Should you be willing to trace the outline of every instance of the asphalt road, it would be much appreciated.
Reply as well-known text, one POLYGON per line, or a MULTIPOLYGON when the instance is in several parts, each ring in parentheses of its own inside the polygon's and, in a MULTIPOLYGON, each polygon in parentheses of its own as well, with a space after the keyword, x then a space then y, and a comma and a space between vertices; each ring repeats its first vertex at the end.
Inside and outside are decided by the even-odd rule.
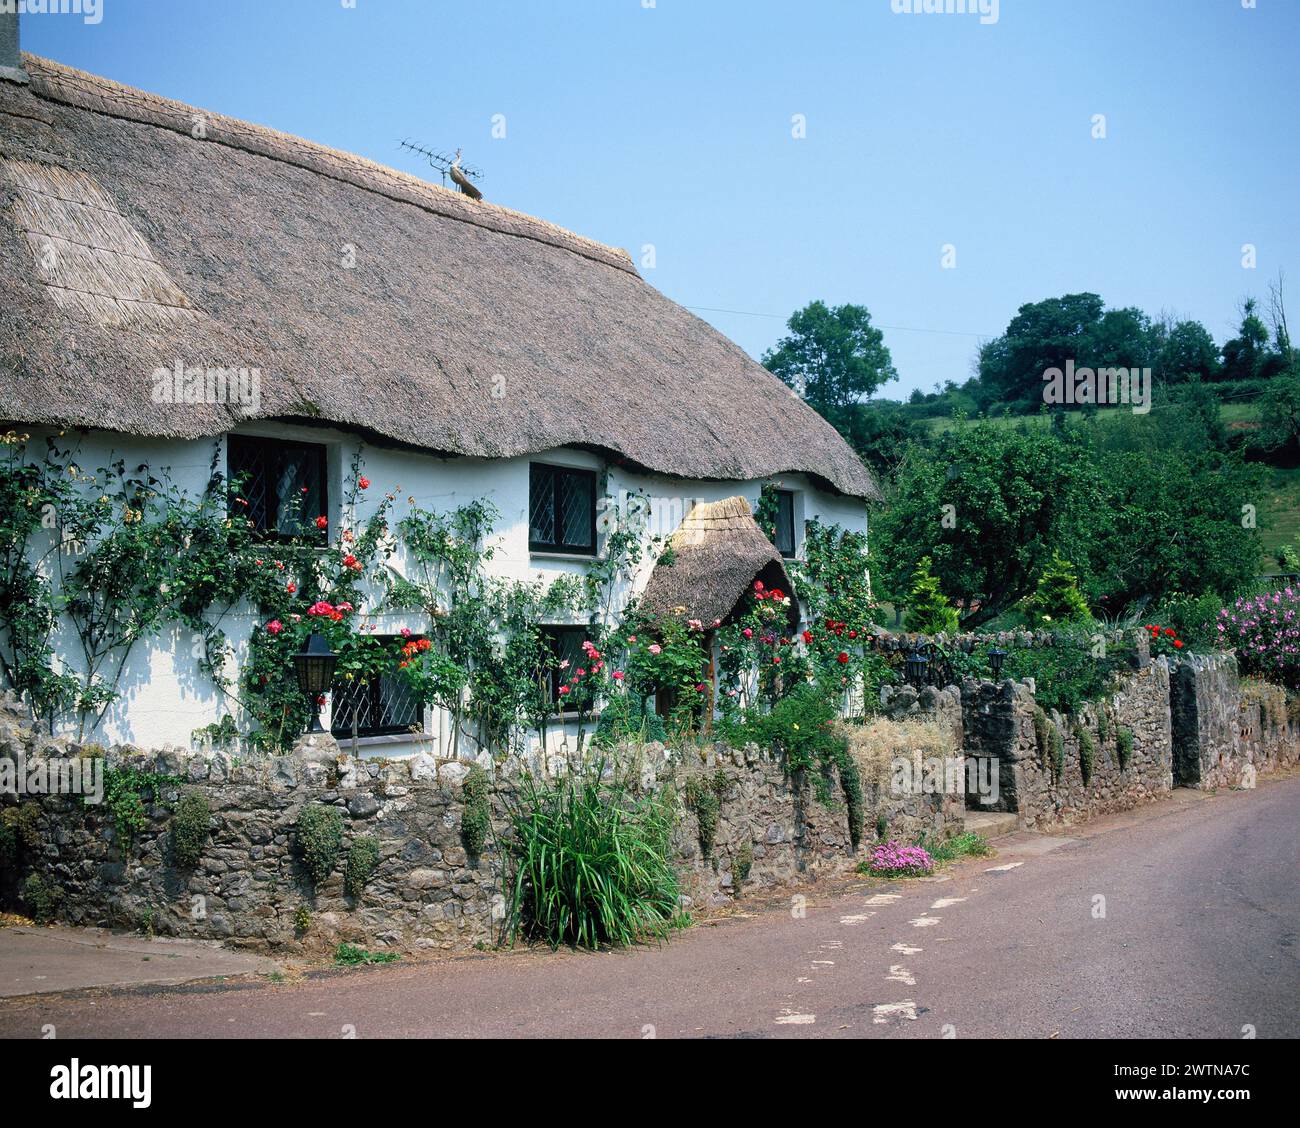
POLYGON ((664 947, 602 954, 532 952, 484 955, 340 972, 280 985, 263 982, 56 995, 0 1001, 0 1037, 36 1037, 51 1023, 60 1037, 574 1037, 1175 1037, 1241 1038, 1247 1026, 1261 1038, 1300 1037, 1300 834, 1300 775, 1261 783, 1256 791, 1204 796, 1184 791, 1159 806, 1095 822, 1053 838, 1018 834, 1001 846, 997 857, 966 860, 940 880, 806 889, 806 913, 788 899, 682 933, 664 947))

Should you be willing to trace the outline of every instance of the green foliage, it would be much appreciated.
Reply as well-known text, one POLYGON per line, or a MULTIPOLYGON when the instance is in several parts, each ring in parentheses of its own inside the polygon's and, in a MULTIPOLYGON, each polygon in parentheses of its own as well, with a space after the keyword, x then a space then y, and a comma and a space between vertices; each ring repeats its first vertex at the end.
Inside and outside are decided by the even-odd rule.
POLYGON ((864 800, 861 773, 845 742, 837 748, 833 755, 846 805, 848 826, 852 851, 856 852, 861 843, 864 823, 864 800))
POLYGON ((13 807, 7 807, 0 811, 0 871, 13 867, 17 861, 19 845, 19 838, 17 826, 18 809, 13 807))
POLYGON ((924 835, 919 838, 917 844, 928 851, 936 863, 949 862, 961 857, 985 857, 992 851, 987 839, 973 832, 964 832, 947 839, 936 841, 924 835))
POLYGON ((103 805, 113 819, 119 844, 124 852, 131 849, 138 834, 149 826, 149 818, 145 804, 145 795, 155 806, 161 802, 163 788, 181 785, 182 780, 174 776, 141 770, 133 766, 121 766, 104 768, 104 786, 103 805))
POLYGON ((1073 565, 1054 554, 1041 576, 1034 594, 1027 603, 1032 619, 1037 623, 1069 624, 1092 621, 1092 616, 1078 585, 1078 579, 1073 565))
POLYGON ((1081 774, 1084 785, 1088 785, 1093 777, 1096 758, 1096 743, 1090 731, 1080 726, 1077 731, 1081 774))
POLYGON ((671 862, 673 811, 659 795, 636 797, 628 786, 606 773, 607 762, 600 760, 573 769, 563 778, 540 781, 525 776, 513 801, 511 816, 513 834, 508 846, 512 869, 510 884, 511 903, 503 935, 511 941, 520 936, 543 941, 555 949, 564 944, 595 949, 602 944, 627 945, 649 936, 663 938, 678 920, 678 878, 671 862))
POLYGON ((344 822, 341 812, 336 808, 315 804, 310 804, 303 807, 299 814, 296 826, 296 842, 299 856, 314 886, 320 887, 334 870, 342 847, 344 822))
POLYGON ((664 719, 655 712, 639 694, 623 692, 615 694, 606 701, 602 709, 594 740, 597 746, 608 748, 623 742, 642 744, 650 742, 667 742, 668 736, 664 719))
MULTIPOLYGON (((891 504, 880 513, 873 526, 874 577, 882 589, 904 599, 924 558, 929 558, 939 589, 968 608, 963 625, 969 628, 991 620, 1029 595, 1054 552, 1067 552, 1080 514, 1092 506, 1098 488, 1081 439, 1073 434, 1058 435, 1042 428, 1005 428, 984 422, 943 433, 930 448, 916 448, 900 467, 891 504)), ((943 617, 936 625, 943 630, 951 618, 943 617)))
POLYGON ((1016 680, 1032 677, 1035 681, 1036 702, 1045 710, 1055 710, 1063 714, 1076 713, 1085 702, 1098 700, 1109 692, 1116 675, 1128 665, 1128 649, 1110 647, 1104 657, 1094 657, 1087 636, 1080 636, 1077 641, 1059 641, 1051 645, 1010 648, 1004 663, 1004 676, 1016 680))
POLYGON ((1121 771, 1125 769, 1131 760, 1134 746, 1134 735, 1131 729, 1124 727, 1117 729, 1116 742, 1118 763, 1121 771))
POLYGON ((1043 708, 1036 706, 1033 717, 1035 740, 1038 753, 1044 767, 1048 766, 1049 760, 1048 756, 1050 744, 1050 731, 1052 727, 1052 723, 1043 708))
POLYGON ((309 932, 312 920, 311 913, 308 907, 301 904, 294 912, 294 925, 295 937, 301 941, 309 932))
POLYGON ((843 413, 897 375, 881 331, 871 325, 871 316, 865 307, 848 304, 831 308, 821 301, 815 301, 791 315, 788 324, 789 333, 764 355, 762 363, 832 423, 843 413))
POLYGON ((1260 402, 1261 420, 1260 443, 1267 448, 1276 449, 1300 443, 1300 373, 1273 379, 1260 402))
POLYGON ((707 861, 711 856, 715 840, 721 801, 729 787, 729 783, 724 772, 720 769, 709 777, 691 776, 685 781, 684 792, 686 806, 697 816, 698 836, 702 858, 707 861))
POLYGON ((1064 740, 1063 735, 1059 727, 1053 723, 1050 727, 1048 736, 1049 740, 1049 764, 1054 784, 1059 785, 1063 775, 1065 762, 1064 740))
POLYGON ((38 924, 46 924, 55 919, 62 896, 62 890, 45 877, 36 873, 31 873, 24 881, 20 891, 20 897, 33 920, 38 924))
POLYGON ((198 794, 190 794, 181 799, 172 822, 172 856, 176 866, 182 869, 192 869, 197 866, 209 837, 210 806, 206 798, 198 794))
POLYGON ((337 966, 351 966, 385 964, 400 961, 400 954, 389 952, 374 952, 345 942, 339 944, 334 953, 334 961, 337 966))
POLYGON ((380 860, 380 850, 378 840, 369 836, 361 836, 353 839, 346 856, 344 870, 344 892, 354 899, 360 898, 368 881, 378 867, 380 860))
POLYGON ((939 581, 931 572, 932 562, 929 556, 921 558, 913 572, 908 607, 907 625, 909 630, 923 634, 955 633, 958 628, 958 613, 941 591, 939 581))
POLYGON ((1110 721, 1109 714, 1104 704, 1099 704, 1097 710, 1097 726, 1098 740, 1104 744, 1109 739, 1110 733, 1110 721))
POLYGON ((748 728, 750 736, 756 743, 770 747, 781 756, 788 772, 795 773, 819 766, 832 766, 837 763, 845 744, 844 737, 835 731, 834 723, 838 715, 837 708, 811 685, 805 683, 799 685, 775 704, 769 713, 750 718, 748 728))
POLYGON ((734 891, 736 896, 740 895, 743 884, 751 872, 754 858, 752 842, 747 837, 740 844, 736 850, 733 861, 732 871, 734 891))
POLYGON ((481 855, 491 830, 491 780, 487 772, 479 765, 473 765, 462 786, 463 807, 461 821, 461 839, 468 855, 475 858, 481 855))
POLYGON ((883 841, 887 838, 889 827, 888 816, 883 812, 878 812, 875 825, 876 841, 883 841))

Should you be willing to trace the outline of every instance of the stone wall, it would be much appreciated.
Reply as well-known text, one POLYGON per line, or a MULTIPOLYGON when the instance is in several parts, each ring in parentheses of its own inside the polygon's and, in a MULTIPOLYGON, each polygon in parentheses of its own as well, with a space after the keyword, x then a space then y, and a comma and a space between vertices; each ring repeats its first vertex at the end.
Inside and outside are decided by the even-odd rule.
MULTIPOLYGON (((392 950, 457 949, 496 943, 505 909, 503 852, 514 780, 499 778, 491 798, 492 833, 480 857, 470 856, 461 837, 467 764, 424 756, 398 761, 360 760, 341 755, 329 739, 303 742, 293 755, 242 762, 226 754, 114 747, 105 754, 107 765, 181 780, 164 784, 156 803, 146 791, 145 826, 125 842, 108 807, 67 795, 0 797, 0 811, 21 809, 30 835, 15 864, 0 868, 0 903, 18 908, 20 879, 35 872, 58 893, 57 918, 70 924, 138 928, 291 952, 323 952, 343 941, 392 950), (343 814, 344 842, 339 864, 319 888, 313 889, 296 844, 297 817, 308 803, 335 808, 343 814), (210 807, 209 835, 197 867, 187 871, 175 863, 173 832, 176 804, 185 795, 202 795, 210 807), (364 836, 378 840, 379 864, 359 897, 344 892, 343 861, 352 842, 364 836)), ((624 750, 619 763, 642 787, 672 794, 680 812, 675 839, 685 905, 718 905, 750 891, 804 883, 857 864, 838 778, 791 779, 778 761, 753 746, 740 750, 718 747, 691 750, 688 764, 659 744, 624 750), (709 856, 703 856, 698 815, 679 801, 692 774, 721 795, 715 836, 709 856)), ((960 828, 960 809, 943 796, 892 797, 867 793, 865 838, 873 836, 876 802, 900 831, 951 834, 960 828)), ((67 760, 87 750, 39 736, 0 710, 0 758, 22 756, 27 767, 48 757, 67 760)))

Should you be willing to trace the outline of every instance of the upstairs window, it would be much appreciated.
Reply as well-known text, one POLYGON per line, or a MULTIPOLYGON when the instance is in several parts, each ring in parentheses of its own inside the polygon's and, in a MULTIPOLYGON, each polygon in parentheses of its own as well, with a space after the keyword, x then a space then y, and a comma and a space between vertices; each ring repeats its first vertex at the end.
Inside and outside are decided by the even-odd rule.
POLYGON ((227 478, 230 484, 232 513, 252 521, 256 530, 270 540, 285 540, 296 537, 324 541, 328 539, 328 530, 316 527, 317 518, 327 513, 328 498, 325 445, 246 436, 230 435, 227 441, 227 478))
POLYGON ((794 512, 794 492, 786 490, 776 490, 775 494, 777 504, 775 518, 775 531, 774 544, 782 556, 788 559, 794 558, 796 554, 794 512))
POLYGON ((579 555, 596 555, 596 525, 595 516, 596 472, 533 462, 530 466, 529 547, 533 552, 552 552, 579 555))
MULTIPOLYGON (((413 693, 407 681, 398 672, 361 681, 337 680, 333 688, 331 732, 334 737, 341 740, 352 736, 365 737, 424 732, 424 706, 413 693)), ((402 640, 395 636, 374 636, 386 644, 398 645, 402 640)))

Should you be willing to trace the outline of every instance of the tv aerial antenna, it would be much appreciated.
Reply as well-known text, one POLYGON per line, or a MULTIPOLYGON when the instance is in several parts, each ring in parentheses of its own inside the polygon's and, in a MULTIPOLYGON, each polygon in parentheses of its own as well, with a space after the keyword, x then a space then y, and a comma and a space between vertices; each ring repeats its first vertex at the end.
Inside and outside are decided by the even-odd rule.
POLYGON ((482 179, 482 173, 479 169, 461 163, 461 150, 457 149, 453 156, 423 147, 408 140, 400 141, 401 147, 424 157, 430 165, 440 173, 445 188, 449 177, 460 192, 475 200, 482 200, 482 191, 473 183, 482 179))

